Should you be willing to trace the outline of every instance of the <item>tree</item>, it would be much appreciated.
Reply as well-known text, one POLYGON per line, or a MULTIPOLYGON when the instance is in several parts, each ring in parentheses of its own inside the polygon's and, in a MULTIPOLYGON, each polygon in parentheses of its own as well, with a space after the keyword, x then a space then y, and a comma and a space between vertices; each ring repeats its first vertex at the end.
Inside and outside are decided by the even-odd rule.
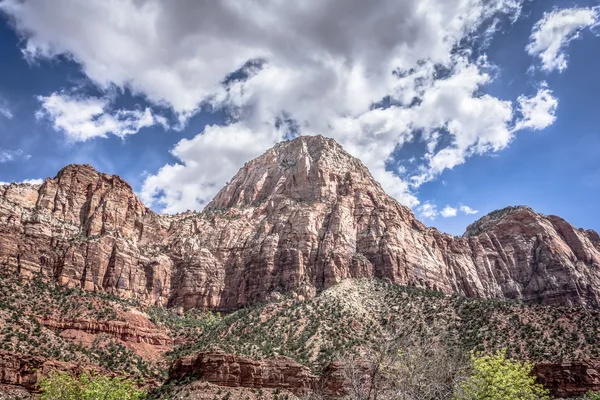
POLYGON ((41 379, 39 386, 42 395, 40 400, 140 400, 145 398, 145 392, 137 387, 132 380, 122 377, 115 377, 113 378, 101 375, 84 373, 77 378, 65 372, 54 371, 47 377, 41 379))
POLYGON ((382 334, 380 342, 354 356, 348 355, 340 360, 342 372, 349 397, 353 400, 435 400, 452 398, 453 392, 457 382, 463 378, 467 369, 467 358, 459 349, 448 346, 449 341, 443 327, 436 323, 418 326, 407 322, 400 322, 392 330, 390 326, 382 334))
POLYGON ((533 364, 528 362, 520 362, 506 357, 506 349, 491 355, 471 354, 472 375, 459 383, 454 399, 459 400, 535 400, 548 399, 548 392, 540 385, 535 383, 535 377, 531 375, 533 364))

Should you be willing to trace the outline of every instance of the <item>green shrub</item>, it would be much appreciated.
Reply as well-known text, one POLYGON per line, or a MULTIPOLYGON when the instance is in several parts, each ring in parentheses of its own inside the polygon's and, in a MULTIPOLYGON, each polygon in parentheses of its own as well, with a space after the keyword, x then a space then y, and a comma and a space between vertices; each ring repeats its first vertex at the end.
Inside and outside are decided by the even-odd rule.
POLYGON ((527 362, 523 363, 506 357, 506 349, 487 356, 471 355, 472 375, 458 384, 455 400, 535 400, 548 399, 548 392, 540 385, 535 383, 535 377, 531 375, 533 364, 527 362))
POLYGON ((587 400, 600 400, 600 392, 594 392, 590 391, 586 393, 585 398, 587 400))
POLYGON ((42 395, 40 400, 139 400, 145 398, 145 392, 137 387, 131 380, 123 377, 119 377, 113 378, 101 375, 84 373, 76 378, 65 372, 59 372, 55 371, 45 378, 41 379, 39 386, 42 395))

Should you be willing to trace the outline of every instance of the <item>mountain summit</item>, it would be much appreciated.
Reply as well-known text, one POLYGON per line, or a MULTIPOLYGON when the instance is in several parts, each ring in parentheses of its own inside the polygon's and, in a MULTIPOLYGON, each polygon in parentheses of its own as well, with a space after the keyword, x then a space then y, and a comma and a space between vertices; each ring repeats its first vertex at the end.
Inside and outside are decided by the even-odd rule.
POLYGON ((383 194, 381 187, 372 177, 362 162, 348 154, 335 140, 319 136, 301 136, 296 139, 280 143, 259 157, 245 164, 226 187, 221 190, 207 207, 209 209, 256 205, 262 202, 271 200, 275 201, 292 200, 299 202, 335 202, 339 195, 348 195, 355 191, 367 188, 383 194))
POLYGON ((543 216, 526 207, 511 207, 491 213, 470 226, 460 239, 423 226, 409 209, 387 195, 361 162, 344 151, 333 139, 303 136, 277 145, 261 156, 247 163, 201 213, 187 213, 174 216, 160 215, 146 208, 121 178, 99 173, 89 166, 69 166, 40 186, 24 185, 0 186, 0 258, 4 265, 28 277, 41 273, 63 284, 135 298, 150 304, 229 311, 266 298, 273 292, 294 292, 296 296, 310 297, 348 278, 372 277, 466 296, 508 298, 552 304, 570 304, 596 307, 600 305, 600 240, 596 232, 579 230, 556 216, 543 216))

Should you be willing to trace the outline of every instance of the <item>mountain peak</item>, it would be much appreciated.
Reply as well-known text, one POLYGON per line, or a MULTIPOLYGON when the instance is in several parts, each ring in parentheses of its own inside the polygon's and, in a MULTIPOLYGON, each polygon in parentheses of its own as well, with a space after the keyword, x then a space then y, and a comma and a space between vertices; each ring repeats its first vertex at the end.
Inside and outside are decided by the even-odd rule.
POLYGON ((364 164, 359 160, 349 154, 334 140, 320 136, 301 136, 292 140, 281 142, 257 158, 245 164, 228 184, 221 190, 206 209, 221 209, 230 207, 255 205, 268 200, 290 199, 300 202, 327 202, 340 195, 349 194, 355 189, 355 185, 366 185, 375 190, 383 192, 380 185, 375 181, 364 164))
POLYGON ((516 206, 510 206, 493 211, 482 217, 467 227, 464 236, 476 236, 490 229, 506 218, 510 216, 514 217, 517 214, 527 216, 537 217, 541 216, 528 206, 520 205, 516 206))
POLYGON ((115 186, 124 187, 133 192, 133 191, 129 183, 117 175, 111 175, 97 171, 92 165, 86 164, 69 164, 61 169, 57 174, 54 180, 61 184, 68 182, 78 183, 105 182, 115 186))

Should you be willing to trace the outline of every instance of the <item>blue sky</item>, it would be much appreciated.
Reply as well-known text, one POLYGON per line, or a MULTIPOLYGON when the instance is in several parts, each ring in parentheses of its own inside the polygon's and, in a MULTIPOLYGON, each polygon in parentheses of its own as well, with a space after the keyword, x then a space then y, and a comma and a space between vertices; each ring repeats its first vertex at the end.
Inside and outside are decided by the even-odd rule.
POLYGON ((173 212, 202 208, 243 164, 281 140, 297 134, 322 134, 336 139, 350 152, 361 159, 390 194, 411 207, 422 221, 449 233, 461 235, 466 225, 490 211, 510 205, 525 204, 542 213, 560 215, 578 227, 600 230, 600 218, 597 207, 600 191, 600 101, 595 94, 600 92, 599 1, 441 0, 372 2, 328 0, 302 7, 276 1, 238 3, 229 1, 207 6, 198 2, 61 0, 55 2, 0 0, 0 182, 18 182, 50 176, 69 163, 89 163, 99 170, 126 178, 146 203, 158 211, 173 212))

